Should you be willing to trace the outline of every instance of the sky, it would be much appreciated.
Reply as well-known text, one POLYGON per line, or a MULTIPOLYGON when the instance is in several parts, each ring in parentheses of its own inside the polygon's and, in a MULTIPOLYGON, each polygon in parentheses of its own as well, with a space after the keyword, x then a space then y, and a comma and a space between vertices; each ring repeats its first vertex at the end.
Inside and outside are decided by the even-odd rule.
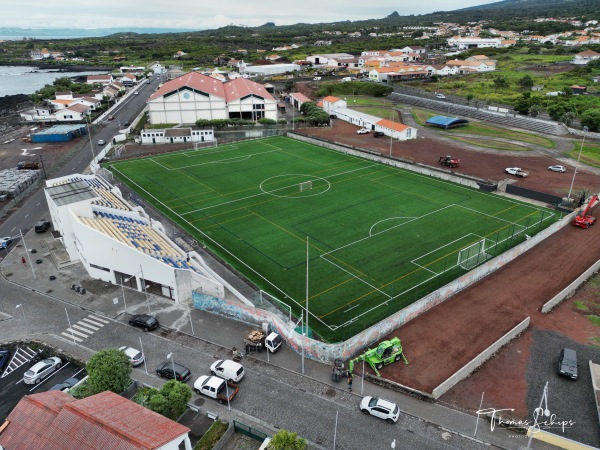
POLYGON ((197 30, 217 28, 231 24, 250 26, 258 26, 271 21, 278 25, 288 25, 302 22, 313 23, 382 18, 396 11, 401 15, 424 14, 436 11, 446 11, 496 2, 497 0, 429 0, 421 2, 413 0, 380 0, 373 4, 367 0, 223 0, 219 1, 195 0, 51 0, 3 0, 0 17, 0 28, 16 27, 23 28, 81 28, 88 29, 122 27, 140 28, 147 27, 190 29, 197 30))

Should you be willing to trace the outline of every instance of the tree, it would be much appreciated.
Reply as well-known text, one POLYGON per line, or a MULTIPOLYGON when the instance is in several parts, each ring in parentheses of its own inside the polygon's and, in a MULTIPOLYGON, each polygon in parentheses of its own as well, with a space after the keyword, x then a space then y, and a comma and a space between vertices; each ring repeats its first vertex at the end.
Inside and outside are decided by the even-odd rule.
POLYGON ((590 131, 595 132, 600 130, 600 109, 589 109, 580 116, 580 122, 582 126, 587 126, 590 131))
POLYGON ((113 348, 99 351, 91 357, 86 366, 86 370, 88 374, 87 384, 90 396, 105 391, 111 391, 117 394, 121 394, 129 385, 131 381, 130 376, 132 369, 128 358, 123 351, 113 348))
POLYGON ((507 81, 505 77, 501 76, 497 76, 499 77, 494 78, 494 86, 497 88, 505 88, 509 86, 507 81))
POLYGON ((153 388, 143 388, 134 396, 133 401, 155 412, 173 420, 177 420, 185 411, 188 403, 192 396, 191 388, 187 384, 174 380, 170 380, 164 384, 160 390, 153 388))
POLYGON ((523 76, 518 82, 520 86, 524 89, 529 89, 534 86, 534 81, 532 77, 531 76, 527 74, 528 75, 523 76))
POLYGON ((469 93, 466 95, 467 105, 469 105, 471 100, 473 100, 474 96, 472 93, 469 93))
POLYGON ((291 92, 294 88, 294 81, 292 80, 286 80, 285 85, 284 83, 284 88, 286 92, 291 92))
POLYGON ((307 445, 306 440, 297 436, 297 433, 288 431, 284 429, 280 429, 273 437, 267 447, 268 450, 303 450, 307 449, 307 445))

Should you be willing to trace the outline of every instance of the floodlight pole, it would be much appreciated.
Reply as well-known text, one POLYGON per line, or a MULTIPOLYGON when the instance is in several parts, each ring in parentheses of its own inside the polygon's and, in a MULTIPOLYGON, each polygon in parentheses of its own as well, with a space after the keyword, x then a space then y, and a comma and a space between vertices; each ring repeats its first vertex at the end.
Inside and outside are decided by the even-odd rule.
POLYGON ((308 335, 308 331, 309 299, 309 239, 307 235, 306 240, 306 316, 305 327, 307 335, 308 335))
POLYGON ((569 191, 567 198, 570 199, 571 194, 574 183, 575 178, 580 160, 581 155, 585 140, 585 135, 588 131, 589 130, 587 126, 583 127, 583 136, 577 161, 577 164, 574 169, 571 185, 569 191))

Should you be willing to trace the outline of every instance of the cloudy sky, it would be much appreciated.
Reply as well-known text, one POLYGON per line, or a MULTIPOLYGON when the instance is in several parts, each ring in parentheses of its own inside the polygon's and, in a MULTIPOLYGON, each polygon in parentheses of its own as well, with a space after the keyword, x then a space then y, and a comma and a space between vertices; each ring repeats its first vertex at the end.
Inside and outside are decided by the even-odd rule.
POLYGON ((0 27, 43 28, 72 28, 149 27, 195 29, 213 29, 230 24, 256 26, 272 21, 277 25, 285 25, 303 22, 311 23, 380 18, 397 11, 401 15, 424 14, 436 11, 444 11, 491 3, 499 0, 429 0, 420 2, 413 0, 380 0, 373 4, 367 0, 229 0, 214 1, 200 0, 51 0, 2 0, 0 27))

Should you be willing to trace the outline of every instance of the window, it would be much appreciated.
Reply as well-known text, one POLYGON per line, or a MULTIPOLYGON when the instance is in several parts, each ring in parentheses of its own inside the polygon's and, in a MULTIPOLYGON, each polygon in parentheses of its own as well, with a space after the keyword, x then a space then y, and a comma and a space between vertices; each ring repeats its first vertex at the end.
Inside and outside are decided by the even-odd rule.
POLYGON ((108 272, 110 272, 110 269, 103 267, 90 263, 90 266, 93 268, 108 272))

